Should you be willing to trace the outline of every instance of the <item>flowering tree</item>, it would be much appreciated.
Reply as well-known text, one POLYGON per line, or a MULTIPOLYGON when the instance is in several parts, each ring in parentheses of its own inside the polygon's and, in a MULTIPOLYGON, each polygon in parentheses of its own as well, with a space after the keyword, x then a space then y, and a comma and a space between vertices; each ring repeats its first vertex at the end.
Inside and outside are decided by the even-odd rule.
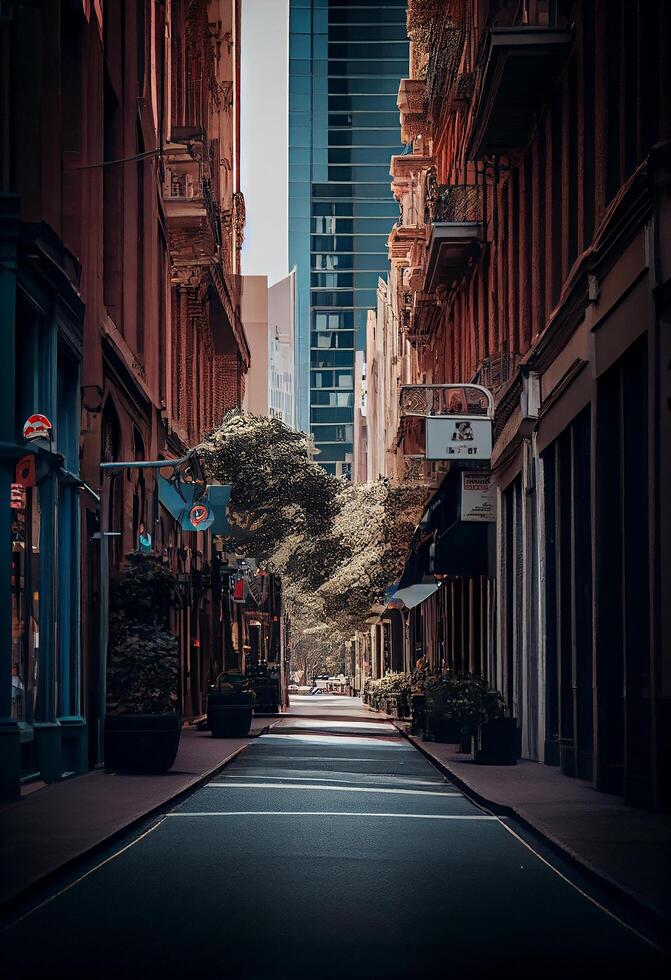
POLYGON ((293 618, 302 621, 304 629, 323 629, 342 642, 361 624, 402 569, 412 535, 426 498, 423 488, 415 485, 392 486, 388 481, 352 486, 349 482, 327 473, 313 460, 308 439, 275 419, 253 416, 235 410, 227 414, 219 428, 199 447, 199 454, 210 477, 232 485, 230 517, 248 533, 243 546, 248 555, 258 557, 283 578, 285 600, 293 618))

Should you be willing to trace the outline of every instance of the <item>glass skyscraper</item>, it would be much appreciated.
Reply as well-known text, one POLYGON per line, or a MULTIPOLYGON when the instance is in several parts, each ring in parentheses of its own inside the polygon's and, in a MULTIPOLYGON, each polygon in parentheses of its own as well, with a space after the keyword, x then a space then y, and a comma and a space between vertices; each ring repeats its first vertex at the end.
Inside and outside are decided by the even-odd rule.
POLYGON ((316 460, 330 472, 350 475, 353 435, 354 349, 364 347, 367 310, 375 306, 377 279, 388 271, 386 240, 399 211, 390 191, 390 156, 402 152, 396 99, 400 79, 407 74, 406 0, 290 0, 289 89, 289 260, 296 269, 296 426, 313 433, 319 454, 316 460))

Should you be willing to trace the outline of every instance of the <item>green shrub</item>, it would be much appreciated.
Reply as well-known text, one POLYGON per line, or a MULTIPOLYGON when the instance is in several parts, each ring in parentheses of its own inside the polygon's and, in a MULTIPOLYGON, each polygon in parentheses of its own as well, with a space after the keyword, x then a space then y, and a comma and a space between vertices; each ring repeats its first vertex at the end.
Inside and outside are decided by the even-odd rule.
POLYGON ((159 713, 178 710, 179 661, 177 637, 168 629, 169 610, 174 592, 174 576, 152 556, 131 555, 110 584, 110 604, 107 681, 107 709, 110 714, 132 714, 159 713))
POLYGON ((458 722, 464 729, 473 730, 480 724, 504 715, 506 708, 505 702, 499 693, 488 689, 486 681, 480 676, 470 673, 461 673, 449 672, 441 675, 431 675, 426 678, 424 688, 427 712, 448 720, 458 722))

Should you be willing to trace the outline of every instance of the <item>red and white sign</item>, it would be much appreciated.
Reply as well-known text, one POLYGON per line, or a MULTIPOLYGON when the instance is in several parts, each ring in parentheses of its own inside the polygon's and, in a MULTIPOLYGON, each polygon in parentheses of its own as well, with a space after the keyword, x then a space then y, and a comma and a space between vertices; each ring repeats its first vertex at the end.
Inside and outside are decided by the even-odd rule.
POLYGON ((39 438, 50 439, 53 427, 51 422, 45 415, 39 414, 34 414, 29 417, 25 423, 23 429, 23 435, 26 440, 31 440, 39 438))
POLYGON ((26 507, 26 494, 24 486, 16 483, 11 484, 10 508, 14 510, 24 510, 26 507))
POLYGON ((189 514, 189 521, 193 528, 199 530, 205 530, 214 522, 214 513, 208 505, 203 503, 197 503, 191 507, 189 514))

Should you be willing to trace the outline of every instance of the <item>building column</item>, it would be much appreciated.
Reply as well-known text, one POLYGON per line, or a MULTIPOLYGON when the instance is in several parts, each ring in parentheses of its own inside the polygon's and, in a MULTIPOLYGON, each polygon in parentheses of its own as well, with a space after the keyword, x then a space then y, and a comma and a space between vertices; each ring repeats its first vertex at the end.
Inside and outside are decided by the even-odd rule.
POLYGON ((20 796, 20 739, 18 723, 12 717, 12 592, 10 556, 11 552, 11 510, 9 506, 11 484, 14 480, 16 455, 15 436, 15 344, 16 282, 17 270, 16 243, 18 233, 18 198, 2 197, 0 201, 0 228, 5 230, 0 236, 0 317, 3 327, 0 337, 0 497, 4 505, 0 507, 0 542, 4 542, 4 558, 0 563, 0 800, 10 800, 20 796))

